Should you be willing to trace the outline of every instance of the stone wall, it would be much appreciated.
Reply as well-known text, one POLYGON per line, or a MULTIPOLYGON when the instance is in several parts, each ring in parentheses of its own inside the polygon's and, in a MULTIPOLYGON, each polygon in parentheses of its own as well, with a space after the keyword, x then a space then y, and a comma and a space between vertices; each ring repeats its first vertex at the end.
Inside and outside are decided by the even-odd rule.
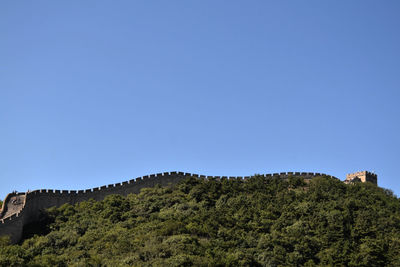
POLYGON ((373 183, 377 185, 377 175, 374 173, 367 171, 359 171, 361 172, 357 172, 349 174, 346 175, 345 183, 351 183, 355 181, 365 182, 369 182, 373 183))
MULTIPOLYGON (((217 180, 226 179, 248 180, 250 176, 241 177, 213 176, 209 176, 179 172, 165 172, 141 177, 124 182, 85 190, 56 190, 42 189, 24 193, 11 193, 5 198, 2 211, 0 213, 0 236, 9 235, 11 239, 12 243, 17 243, 21 239, 24 225, 38 220, 42 211, 51 207, 58 207, 66 203, 74 204, 91 199, 102 201, 107 195, 116 194, 125 195, 139 193, 142 188, 154 187, 156 184, 163 186, 170 184, 175 184, 184 179, 189 177, 193 177, 203 179, 213 179, 217 180), (24 195, 25 201, 19 210, 16 210, 14 214, 8 214, 6 210, 8 205, 11 205, 10 201, 14 195, 24 195)), ((261 175, 266 178, 280 178, 285 179, 295 175, 306 179, 311 179, 318 176, 326 176, 338 179, 330 175, 320 173, 304 172, 285 172, 261 175)))

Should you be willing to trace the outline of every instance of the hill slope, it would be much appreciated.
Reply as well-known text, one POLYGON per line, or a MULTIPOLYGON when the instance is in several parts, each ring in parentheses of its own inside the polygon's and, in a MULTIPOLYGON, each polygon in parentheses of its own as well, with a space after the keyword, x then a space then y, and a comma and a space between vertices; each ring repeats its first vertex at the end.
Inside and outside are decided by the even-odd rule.
POLYGON ((323 177, 313 179, 308 185, 302 178, 293 178, 286 181, 281 179, 267 179, 256 176, 245 182, 236 180, 210 181, 190 179, 173 186, 144 189, 140 194, 126 197, 113 195, 100 202, 92 201, 83 202, 74 206, 68 205, 48 210, 40 223, 26 227, 25 241, 18 245, 8 245, 4 238, 0 243, 0 266, 103 266, 189 266, 193 265, 210 266, 247 266, 345 265, 352 266, 400 266, 400 201, 391 192, 369 184, 346 185, 335 179, 323 177))

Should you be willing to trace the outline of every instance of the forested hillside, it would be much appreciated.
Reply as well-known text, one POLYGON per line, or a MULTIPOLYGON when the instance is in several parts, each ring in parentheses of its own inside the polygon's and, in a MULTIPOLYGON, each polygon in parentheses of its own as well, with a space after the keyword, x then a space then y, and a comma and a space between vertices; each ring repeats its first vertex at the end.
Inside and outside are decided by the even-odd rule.
POLYGON ((113 195, 100 202, 90 201, 48 210, 39 224, 27 226, 24 241, 18 245, 8 245, 4 237, 0 243, 0 266, 217 266, 400 266, 400 201, 391 192, 368 183, 352 185, 347 185, 335 179, 323 177, 313 179, 307 184, 300 178, 292 178, 286 181, 279 179, 268 179, 256 176, 245 182, 236 180, 209 181, 192 178, 173 186, 144 189, 140 194, 126 197, 113 195))

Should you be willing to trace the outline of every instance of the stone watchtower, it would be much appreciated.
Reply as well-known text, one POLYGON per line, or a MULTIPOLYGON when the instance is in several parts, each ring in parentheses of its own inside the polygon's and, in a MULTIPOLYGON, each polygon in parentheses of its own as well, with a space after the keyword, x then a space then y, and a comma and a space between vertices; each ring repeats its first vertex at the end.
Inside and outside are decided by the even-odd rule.
POLYGON ((370 182, 376 185, 377 185, 377 175, 374 173, 366 171, 355 172, 357 173, 348 174, 347 173, 346 178, 344 182, 348 184, 348 183, 361 182, 370 182))

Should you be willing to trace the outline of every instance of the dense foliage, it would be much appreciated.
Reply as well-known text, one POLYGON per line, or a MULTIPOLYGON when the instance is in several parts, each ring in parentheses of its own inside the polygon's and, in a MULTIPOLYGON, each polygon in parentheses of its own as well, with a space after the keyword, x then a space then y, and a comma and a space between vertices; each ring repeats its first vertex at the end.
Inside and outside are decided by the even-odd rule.
POLYGON ((74 206, 68 205, 48 210, 40 229, 31 226, 38 234, 27 238, 20 245, 8 245, 4 238, 0 243, 0 266, 7 266, 216 266, 386 266, 400 266, 400 201, 391 192, 368 183, 352 185, 347 185, 335 179, 323 177, 316 178, 307 183, 300 178, 292 178, 286 181, 279 179, 267 179, 256 176, 245 182, 236 180, 208 181, 191 178, 175 186, 144 189, 140 194, 126 197, 113 195, 100 202, 92 201, 84 202, 74 206))

